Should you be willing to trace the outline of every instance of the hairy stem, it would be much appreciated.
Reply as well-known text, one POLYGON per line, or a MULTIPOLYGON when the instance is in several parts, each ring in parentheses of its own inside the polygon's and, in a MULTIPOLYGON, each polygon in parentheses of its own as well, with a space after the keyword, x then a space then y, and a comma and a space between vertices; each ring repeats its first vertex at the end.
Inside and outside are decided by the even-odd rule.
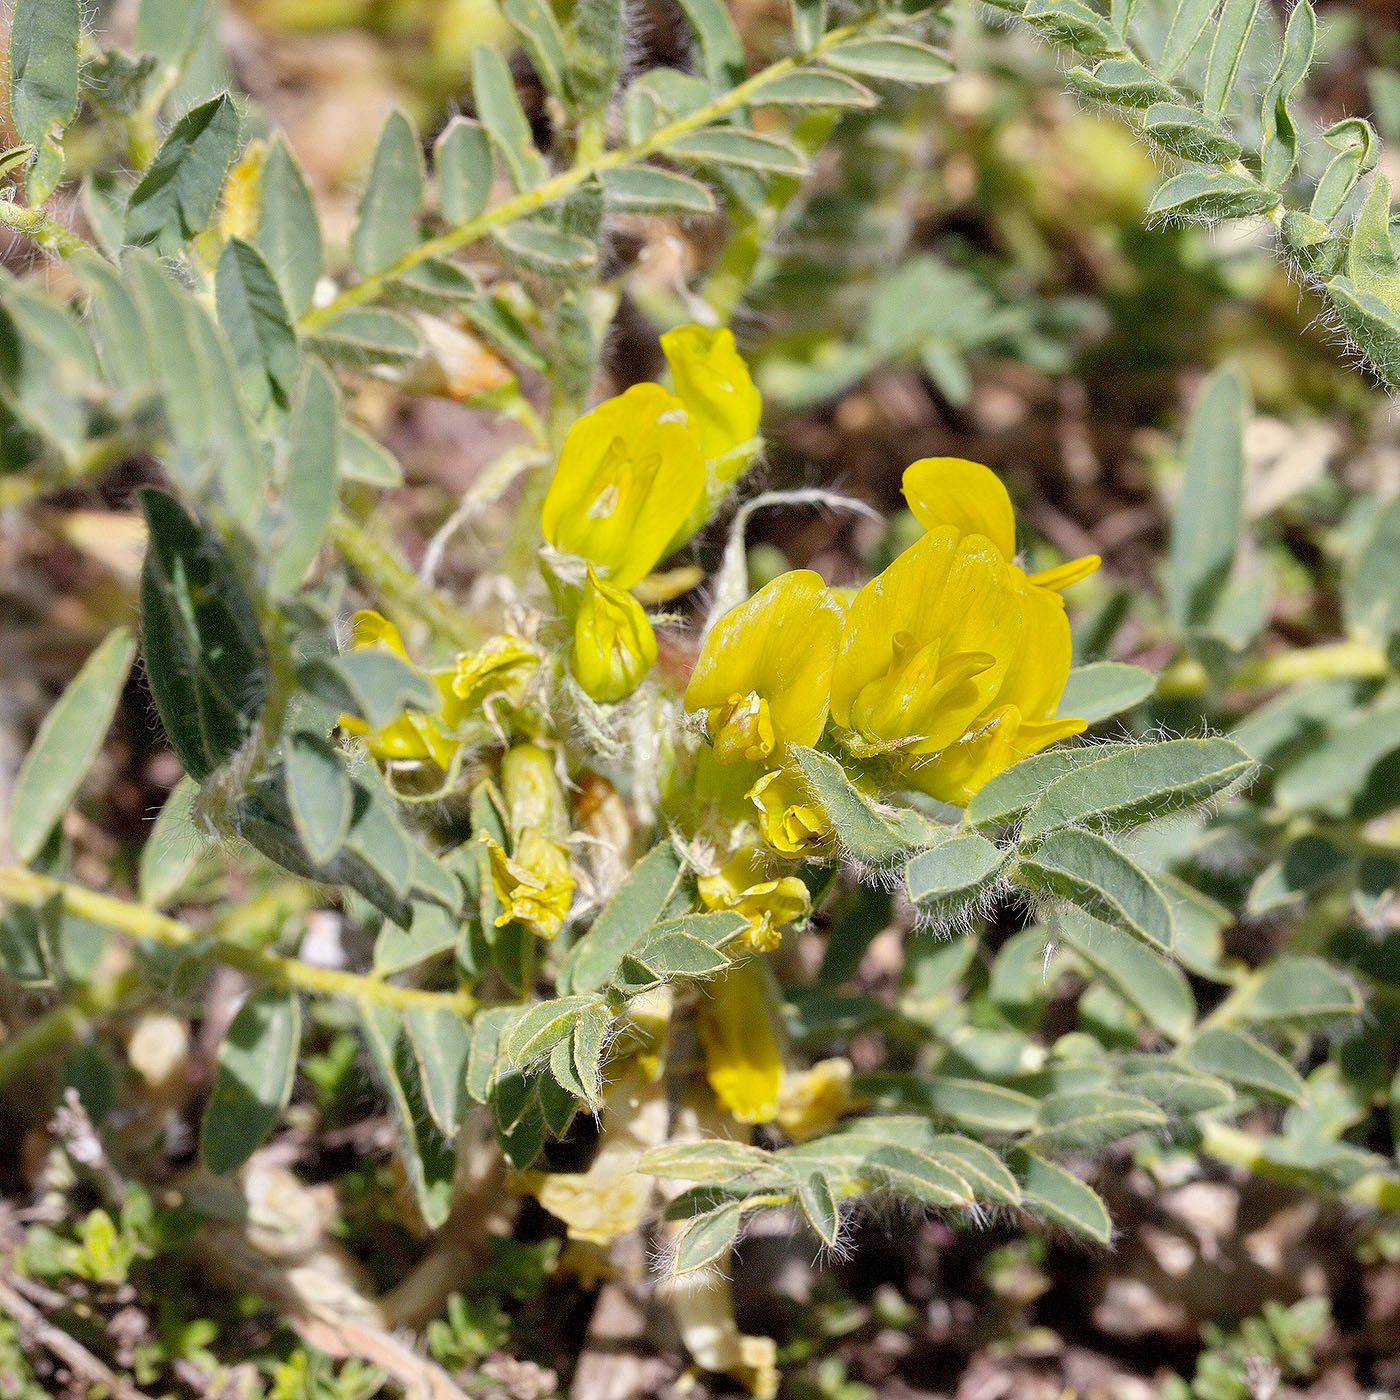
POLYGON ((397 985, 371 976, 318 967, 260 948, 253 948, 230 941, 216 932, 205 932, 149 908, 16 867, 0 867, 0 900, 14 904, 38 905, 58 896, 66 911, 113 931, 171 946, 199 946, 216 960, 272 985, 363 1004, 367 1003, 399 1008, 445 1009, 467 1017, 476 1010, 476 999, 466 992, 435 992, 397 985))
POLYGON ((0 197, 0 225, 26 237, 43 248, 65 258, 86 251, 94 251, 82 238, 41 210, 24 207, 6 197, 0 197))

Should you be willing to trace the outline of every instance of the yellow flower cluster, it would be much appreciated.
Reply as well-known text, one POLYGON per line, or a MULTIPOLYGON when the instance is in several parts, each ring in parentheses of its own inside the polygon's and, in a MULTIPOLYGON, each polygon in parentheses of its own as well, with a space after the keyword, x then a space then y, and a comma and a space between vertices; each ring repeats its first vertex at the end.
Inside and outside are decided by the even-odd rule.
POLYGON ((760 398, 729 332, 689 324, 660 337, 675 393, 652 383, 639 384, 600 404, 571 427, 542 507, 540 523, 573 632, 571 670, 585 693, 601 703, 616 703, 634 691, 657 658, 657 643, 651 624, 631 589, 697 530, 757 451, 760 398))
MULTIPOLYGON (((914 462, 904 475, 905 499, 926 533, 847 602, 809 570, 785 573, 719 621, 707 638, 685 693, 686 708, 704 712, 715 757, 724 764, 753 759, 779 771, 789 746, 816 744, 831 721, 847 750, 858 757, 887 756, 904 783, 961 806, 990 778, 1021 758, 1085 728, 1082 719, 1055 717, 1070 665, 1070 633, 1059 590, 1091 573, 1099 561, 1094 555, 1030 576, 1014 562, 1014 520, 1009 496, 986 466, 953 457, 914 462)), ((782 854, 798 854, 825 835, 795 782, 764 779, 749 794, 761 810, 764 839, 782 854)))

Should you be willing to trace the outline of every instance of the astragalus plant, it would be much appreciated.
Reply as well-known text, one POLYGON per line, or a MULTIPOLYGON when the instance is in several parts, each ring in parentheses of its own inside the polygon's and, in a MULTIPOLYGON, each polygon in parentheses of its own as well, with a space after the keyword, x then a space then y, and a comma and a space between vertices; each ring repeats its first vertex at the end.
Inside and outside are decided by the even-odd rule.
MULTIPOLYGON (((0 285, 0 503, 17 507, 130 466, 146 528, 137 626, 113 629, 48 714, 14 785, 2 945, 10 982, 0 1075, 48 1106, 64 1085, 54 1057, 75 1039, 106 1055, 142 1008, 188 1000, 219 964, 247 985, 203 1106, 198 1151, 208 1175, 239 1174, 283 1121, 299 1074, 323 1082, 301 1047, 310 1005, 346 1008, 398 1135, 397 1161, 423 1231, 418 1258, 388 1293, 355 1295, 356 1314, 394 1325, 433 1319, 531 1195, 562 1224, 573 1269, 597 1278, 642 1237, 695 1362, 769 1395, 778 1383, 772 1342, 739 1333, 727 1287, 734 1247, 755 1211, 784 1211, 825 1250, 841 1249, 852 1213, 888 1201, 969 1223, 1014 1213, 1106 1245, 1113 1223, 1075 1167, 1116 1142, 1172 1139, 1241 1159, 1235 1116, 1308 1097, 1291 1059, 1316 1031, 1358 1022, 1357 989, 1313 948, 1260 973, 1222 958, 1228 911, 1185 877, 1212 830, 1276 838, 1249 745, 1218 732, 1233 717, 1214 703, 1257 641, 1258 594, 1236 560, 1245 398, 1228 373, 1206 385, 1187 436, 1164 615, 1143 609, 1171 654, 1178 737, 1138 738, 1157 677, 1116 661, 1072 665, 1069 607, 1100 561, 1035 557, 996 473, 962 457, 921 458, 903 474, 912 527, 859 586, 835 587, 807 568, 751 579, 744 531, 763 508, 870 512, 824 486, 764 493, 763 402, 722 314, 741 301, 816 149, 844 110, 876 114, 883 94, 948 78, 943 9, 849 8, 833 26, 819 0, 794 2, 789 53, 755 73, 719 0, 682 0, 694 65, 637 69, 625 53, 621 0, 508 0, 504 8, 545 99, 532 125, 502 53, 482 47, 471 64, 472 115, 448 120, 429 146, 402 112, 385 122, 345 248, 323 238, 316 203, 287 143, 219 82, 212 9, 193 0, 144 0, 124 48, 83 29, 78 0, 18 0, 11 33, 12 184, 0 220, 55 256, 44 273, 0 285), (70 810, 139 654, 143 678, 183 773, 133 870, 75 879, 70 810), (409 568, 389 525, 401 465, 368 427, 384 392, 462 397, 516 427, 409 568), (628 268, 618 231, 645 218, 712 221, 723 248, 714 282, 653 297, 661 376, 597 401, 628 268), (907 929, 899 988, 885 996, 844 987, 872 936, 891 923, 907 929), (1067 970, 1083 990, 1061 1034, 1041 1034, 1047 989, 1067 970), (336 955, 312 955, 302 937, 330 912, 336 955), (988 954, 984 920, 1006 910, 1019 929, 988 954), (1232 986, 1203 1020, 1197 988, 1232 986)), ((1311 51, 1311 10, 1301 0, 1267 91, 1259 161, 1226 129, 1225 104, 1268 27, 1254 3, 1160 5, 1030 0, 1024 18, 1097 61, 1072 75, 1082 93, 1145 111, 1150 138, 1209 169, 1176 176, 1154 209, 1170 216, 1269 214, 1302 276, 1324 280, 1339 319, 1386 373, 1395 262, 1379 178, 1349 231, 1331 231, 1373 148, 1364 122, 1325 133, 1336 153, 1306 211, 1287 203, 1300 145, 1291 105, 1311 51)), ((1379 1159, 1331 1140, 1332 1155, 1292 1165, 1361 1200, 1394 1200, 1379 1159)), ((1327 657, 1379 687, 1387 662, 1374 638, 1327 657)), ((142 1150, 115 1133, 121 1171, 140 1180, 142 1150)), ((292 1288, 292 1310, 335 1309, 292 1288)))

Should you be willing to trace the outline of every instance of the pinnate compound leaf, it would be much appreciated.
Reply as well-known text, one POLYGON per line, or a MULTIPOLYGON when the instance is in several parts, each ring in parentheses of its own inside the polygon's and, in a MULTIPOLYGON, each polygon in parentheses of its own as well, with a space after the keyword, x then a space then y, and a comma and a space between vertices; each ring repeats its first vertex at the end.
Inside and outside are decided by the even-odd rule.
POLYGON ((1015 1148, 1009 1156, 1008 1163, 1019 1179, 1025 1208, 1068 1230, 1105 1245, 1111 1242, 1112 1226, 1107 1209, 1101 1199, 1093 1190, 1064 1168, 1033 1152, 1015 1148))
POLYGON ((919 85, 942 83, 952 78, 956 71, 948 56, 921 41, 905 36, 881 36, 846 40, 825 49, 821 56, 823 62, 841 70, 861 76, 919 85))
POLYGON ((1216 1076, 1257 1096, 1301 1104, 1306 1096, 1306 1086, 1292 1066, 1278 1054, 1244 1032, 1227 1027, 1211 1027, 1202 1031, 1182 1052, 1181 1059, 1189 1066, 1216 1076))
POLYGON ((220 1045, 219 1063, 213 1090, 202 1118, 199 1150, 204 1165, 211 1173, 224 1174, 242 1166, 268 1136, 289 1099, 295 1073, 301 1030, 301 1008, 295 992, 271 987, 252 992, 239 1010, 220 1045))
POLYGON ((1057 709, 1057 715, 1082 718, 1091 725, 1126 711, 1150 697, 1156 689, 1156 679, 1151 672, 1130 664, 1115 662, 1096 662, 1071 669, 1057 709))
POLYGON ((1052 41, 1065 44, 1079 51, 1092 54, 1111 52, 1120 45, 1110 23, 1082 0, 1028 0, 1022 12, 1024 18, 1052 41))
POLYGON ((1121 749, 1061 775, 1048 785, 1028 812, 1021 826, 1020 839, 1023 846, 1033 843, 1047 833, 1069 825, 1086 824, 1105 829, 1125 829, 1205 800, 1249 775, 1255 766, 1252 759, 1231 739, 1213 738, 1171 740, 1156 744, 1121 749))
POLYGON ((126 238, 132 245, 152 245, 161 256, 182 253, 187 243, 210 225, 223 190, 225 177, 236 152, 240 126, 237 108, 226 93, 189 110, 170 130, 151 165, 130 196, 126 217, 126 238))
POLYGON ((135 640, 127 627, 116 628, 94 651, 45 718, 15 780, 9 814, 10 840, 17 858, 27 864, 36 857, 72 801, 102 745, 118 705, 136 650, 135 640))
POLYGON ((1164 951, 1171 948, 1173 940, 1172 916, 1168 904, 1148 874, 1100 836, 1080 829, 1066 828, 1051 832, 1031 851, 1022 855, 1012 878, 1029 889, 1068 900, 1090 914, 1164 951))

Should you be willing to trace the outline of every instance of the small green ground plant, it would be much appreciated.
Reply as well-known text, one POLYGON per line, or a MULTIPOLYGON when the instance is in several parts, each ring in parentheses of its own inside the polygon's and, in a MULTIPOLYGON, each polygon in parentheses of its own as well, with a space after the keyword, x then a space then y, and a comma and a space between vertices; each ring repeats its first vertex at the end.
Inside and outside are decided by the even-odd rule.
MULTIPOLYGON (((754 72, 719 0, 682 0, 694 64, 635 68, 618 0, 503 6, 543 101, 527 115, 513 68, 490 46, 471 59, 472 111, 426 136, 399 110, 384 123, 347 238, 334 240, 290 145, 225 84, 212 4, 145 0, 124 45, 87 30, 77 0, 18 0, 10 35, 11 149, 0 221, 53 256, 45 273, 0 283, 0 506, 21 507, 135 464, 145 531, 136 623, 103 637, 42 723, 13 785, 0 936, 7 986, 0 1081, 77 1115, 66 1151, 107 1192, 74 1237, 30 1232, 17 1267, 113 1288, 251 1202, 268 1141, 372 1093, 396 1131, 391 1181, 361 1164, 346 1218, 362 1265, 340 1302, 281 1292, 287 1320, 346 1310, 378 1327, 415 1326, 451 1370, 522 1344, 511 1323, 557 1260, 501 1249, 531 1196, 568 1240, 557 1267, 605 1278, 640 1238, 693 1362, 766 1396, 780 1385, 773 1340, 740 1332, 726 1272, 750 1218, 779 1210, 836 1253, 856 1212, 891 1204, 969 1224, 1009 1216, 1108 1246, 1114 1222, 1081 1168, 1121 1144, 1147 1156, 1165 1140, 1374 1208, 1400 1204, 1400 1176, 1366 1131, 1395 1083, 1397 955, 1387 915, 1400 870, 1394 636, 1400 625, 1400 504, 1351 503, 1337 547, 1335 636, 1304 648, 1279 647, 1272 522, 1245 517, 1247 389, 1228 367, 1202 384, 1173 464, 1178 486, 1160 598, 1111 585, 1027 535, 997 474, 960 456, 921 457, 902 477, 908 513, 881 531, 867 576, 836 587, 808 569, 760 572, 745 532, 770 507, 879 516, 825 486, 759 492, 769 402, 811 403, 888 364, 915 365, 954 403, 991 350, 1052 361, 1052 303, 1012 304, 972 272, 920 257, 880 276, 835 355, 830 324, 739 347, 724 322, 751 299, 782 316, 824 272, 774 235, 855 218, 882 192, 853 186, 826 200, 803 180, 822 145, 847 161, 956 72, 952 7, 794 5, 783 54, 754 72), (131 868, 78 877, 71 812, 139 659, 141 677, 183 772, 131 868), (216 975, 242 979, 199 1119, 199 1170, 164 1185, 159 1211, 139 1183, 151 1146, 119 1125, 159 1107, 160 1073, 122 1035, 156 1007, 190 1010, 216 975), (409 566, 391 525, 404 467, 371 427, 383 391, 462 398, 510 429, 409 566), (650 298, 657 373, 605 397, 608 335, 629 292, 620 229, 652 218, 713 221, 720 247, 705 277, 650 298), (906 931, 894 986, 852 983, 872 939, 896 923, 906 931), (1277 955, 1249 963, 1224 938, 1243 915, 1291 930, 1277 955), (1126 617, 1156 648, 1152 669, 1107 658, 1126 617), (807 967, 791 951, 812 930, 823 954, 807 967), (333 956, 311 952, 331 914, 333 956)), ((1030 0, 1000 7, 1086 62, 1068 80, 1179 162, 1148 208, 1154 219, 1271 219, 1290 267, 1385 380, 1400 366, 1400 269, 1374 131, 1358 118, 1313 134, 1298 113, 1316 34, 1307 0, 1279 28, 1256 0, 1030 0)), ((236 1329, 180 1317, 129 1368, 150 1386, 236 1364, 236 1329)), ((328 1368, 299 1348, 258 1378, 269 1395, 372 1395, 379 1371, 328 1368)), ((862 1394, 831 1364, 802 1393, 862 1394)))

